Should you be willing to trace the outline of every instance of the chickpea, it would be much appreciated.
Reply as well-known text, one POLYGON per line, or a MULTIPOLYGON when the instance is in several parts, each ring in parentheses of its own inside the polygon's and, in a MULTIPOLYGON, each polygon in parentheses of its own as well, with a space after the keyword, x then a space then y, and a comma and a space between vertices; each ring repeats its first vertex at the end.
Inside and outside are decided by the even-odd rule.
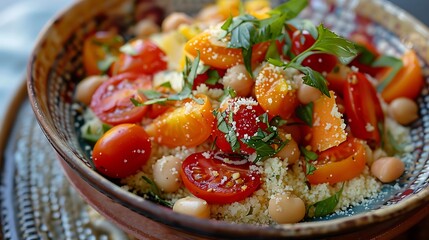
POLYGON ((228 69, 225 74, 222 80, 222 82, 225 87, 229 87, 235 90, 237 94, 237 96, 245 97, 249 95, 252 91, 252 89, 254 82, 253 80, 248 73, 244 65, 240 64, 228 69))
POLYGON ((169 193, 177 191, 181 185, 181 179, 179 175, 179 171, 181 167, 181 161, 179 158, 172 156, 165 156, 157 161, 153 166, 153 175, 155 184, 163 191, 169 193))
POLYGON ((173 211, 184 214, 193 216, 199 218, 209 218, 210 216, 210 208, 207 202, 204 200, 194 197, 186 197, 181 199, 177 200, 173 206, 173 211))
POLYGON ((92 96, 96 90, 103 82, 107 80, 107 77, 103 76, 89 76, 84 79, 80 82, 78 84, 76 88, 75 99, 87 105, 89 105, 91 101, 92 97, 92 96))
POLYGON ((178 29, 179 26, 183 24, 191 24, 193 20, 192 19, 191 17, 183 13, 175 12, 174 12, 165 18, 162 24, 162 28, 163 32, 167 32, 172 31, 178 29))
POLYGON ((314 101, 318 99, 322 94, 319 90, 313 87, 306 84, 301 84, 299 88, 298 89, 297 96, 299 101, 303 104, 307 104, 314 101))
POLYGON ((388 183, 393 181, 400 177, 404 172, 405 168, 404 164, 399 158, 393 157, 382 157, 374 162, 371 167, 371 173, 378 179, 382 182, 384 183, 388 183))
POLYGON ((306 208, 303 200, 293 194, 289 192, 272 196, 269 202, 268 210, 269 214, 273 220, 280 224, 289 223, 296 223, 300 221, 304 218, 306 212, 306 208))
POLYGON ((300 156, 300 151, 298 145, 295 140, 291 138, 287 144, 276 154, 276 156, 286 160, 287 159, 289 165, 296 163, 300 156))
POLYGON ((399 123, 403 125, 405 125, 409 124, 417 119, 418 119, 418 107, 416 103, 412 100, 408 98, 402 97, 394 99, 389 105, 388 108, 389 114, 399 123))
POLYGON ((160 27, 151 19, 144 19, 140 21, 139 21, 135 27, 134 30, 135 35, 140 38, 145 39, 143 38, 147 38, 152 34, 160 32, 160 27))

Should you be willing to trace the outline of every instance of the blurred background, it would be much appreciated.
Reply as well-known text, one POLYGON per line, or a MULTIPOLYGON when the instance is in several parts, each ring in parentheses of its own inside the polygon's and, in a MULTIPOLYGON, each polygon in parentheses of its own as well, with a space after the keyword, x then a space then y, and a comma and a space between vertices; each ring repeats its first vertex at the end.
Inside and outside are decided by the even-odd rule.
MULTIPOLYGON (((27 62, 38 35, 45 25, 50 19, 75 1, 76 0, 0 0, 0 124, 4 117, 5 111, 18 87, 24 82, 26 67, 27 62)), ((426 13, 429 8, 429 0, 389 0, 404 9, 428 26, 429 26, 429 14, 426 13)), ((429 218, 410 230, 417 234, 418 230, 424 228, 429 230, 429 218)), ((409 235, 404 234, 397 239, 408 239, 409 235)), ((373 14, 377 14, 375 8, 373 14)))

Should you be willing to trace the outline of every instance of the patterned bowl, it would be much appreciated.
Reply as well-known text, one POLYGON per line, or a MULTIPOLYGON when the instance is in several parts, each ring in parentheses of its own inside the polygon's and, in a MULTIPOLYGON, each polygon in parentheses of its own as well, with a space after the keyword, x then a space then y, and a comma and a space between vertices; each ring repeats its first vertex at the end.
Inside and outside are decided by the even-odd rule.
POLYGON ((133 0, 87 0, 79 1, 55 18, 42 33, 28 65, 28 91, 30 100, 37 119, 44 133, 53 147, 68 178, 88 203, 106 217, 132 235, 141 238, 173 239, 192 238, 278 238, 282 237, 299 238, 333 237, 344 238, 368 238, 381 235, 387 238, 392 237, 411 226, 428 213, 429 193, 429 99, 428 95, 429 31, 425 26, 403 11, 384 0, 313 0, 303 15, 317 22, 322 22, 340 34, 346 36, 357 30, 366 32, 372 36, 378 48, 390 54, 399 56, 408 48, 416 49, 424 69, 426 83, 418 102, 420 109, 421 118, 413 124, 411 132, 414 150, 411 154, 404 156, 407 163, 405 174, 394 184, 385 185, 378 197, 369 202, 350 208, 345 214, 334 214, 324 218, 308 222, 270 226, 261 226, 241 224, 233 224, 221 221, 199 219, 179 214, 126 191, 93 170, 88 161, 89 157, 78 137, 76 113, 72 107, 74 90, 77 82, 85 76, 82 64, 82 40, 87 33, 115 24, 124 32, 136 20, 150 15, 160 17, 173 11, 195 12, 209 1, 133 0))

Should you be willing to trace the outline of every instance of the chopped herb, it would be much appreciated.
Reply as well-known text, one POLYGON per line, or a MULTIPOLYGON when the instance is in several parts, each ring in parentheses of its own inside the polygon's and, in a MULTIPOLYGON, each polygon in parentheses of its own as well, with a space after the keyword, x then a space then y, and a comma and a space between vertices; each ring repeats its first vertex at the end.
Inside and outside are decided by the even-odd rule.
POLYGON ((213 85, 217 83, 220 78, 220 76, 217 70, 208 70, 207 75, 208 73, 208 79, 204 82, 207 84, 213 85))
POLYGON ((221 103, 224 99, 229 98, 233 98, 237 96, 237 95, 236 91, 232 88, 230 87, 226 87, 224 90, 224 92, 222 96, 221 96, 219 100, 221 103))
POLYGON ((256 44, 278 39, 282 34, 286 21, 295 18, 308 4, 308 0, 291 0, 278 6, 270 11, 270 17, 265 19, 260 20, 248 14, 242 14, 234 18, 230 17, 224 23, 221 28, 226 31, 224 37, 229 34, 231 35, 231 39, 227 46, 231 48, 238 48, 242 50, 243 60, 245 66, 250 75, 253 76, 251 65, 252 47, 256 44))
POLYGON ((160 204, 171 208, 172 206, 173 205, 169 202, 161 198, 159 189, 158 188, 154 182, 152 180, 145 176, 142 176, 143 180, 144 180, 150 185, 150 189, 148 193, 147 192, 148 196, 156 202, 160 204))
MULTIPOLYGON (((344 187, 344 183, 343 183, 340 190, 330 197, 321 201, 317 202, 314 204, 309 206, 308 209, 309 210, 313 208, 314 212, 311 217, 322 217, 334 212, 335 208, 339 202, 344 187)), ((307 215, 308 213, 310 211, 307 211, 307 215)))
POLYGON ((159 98, 163 95, 159 92, 151 89, 142 89, 138 90, 138 92, 143 94, 147 99, 152 99, 150 100, 159 98))
POLYGON ((395 138, 391 131, 387 131, 387 139, 389 143, 389 145, 392 149, 393 153, 391 154, 395 154, 404 152, 404 144, 400 144, 395 138))
POLYGON ((124 53, 131 56, 136 56, 138 54, 135 48, 129 43, 125 44, 119 48, 120 52, 124 53))
POLYGON ((241 139, 241 141, 256 151, 256 157, 255 162, 261 161, 273 156, 279 152, 289 141, 284 141, 280 138, 278 134, 277 127, 273 126, 268 126, 266 132, 259 128, 255 135, 249 138, 245 138, 241 139), (276 148, 272 146, 278 146, 276 148))
POLYGON ((355 45, 358 52, 357 60, 361 63, 367 65, 372 65, 376 59, 376 55, 375 55, 364 46, 362 45, 357 44, 355 45))
POLYGON ((302 154, 303 154, 305 159, 305 163, 306 175, 311 175, 316 169, 316 168, 312 162, 316 160, 318 157, 318 155, 314 152, 308 150, 304 147, 300 146, 300 150, 302 154))
POLYGON ((287 121, 283 119, 280 116, 276 116, 272 118, 270 122, 270 125, 273 126, 280 127, 287 124, 287 121))
POLYGON ((372 64, 372 66, 377 67, 389 67, 392 69, 388 75, 383 79, 382 79, 381 83, 377 85, 377 90, 378 92, 382 92, 390 83, 400 70, 403 66, 402 60, 394 57, 382 55, 372 64))
POLYGON ((268 113, 266 112, 262 114, 263 115, 258 116, 259 121, 261 121, 263 123, 267 124, 267 127, 270 127, 270 123, 268 113))
POLYGON ((311 127, 313 126, 313 102, 307 103, 309 104, 298 106, 295 111, 295 112, 298 118, 300 119, 306 124, 311 127))
POLYGON ((225 137, 227 141, 230 145, 233 152, 236 152, 240 150, 240 144, 238 141, 237 136, 235 131, 225 119, 227 118, 226 112, 223 112, 213 111, 213 115, 216 117, 217 121, 217 127, 221 132, 225 134, 225 137))
POLYGON ((83 131, 82 138, 90 142, 94 143, 103 136, 103 134, 109 130, 112 126, 104 123, 102 123, 100 128, 95 129, 91 128, 91 124, 90 126, 89 124, 84 132, 83 131))
POLYGON ((164 87, 170 89, 172 89, 172 86, 170 81, 167 81, 163 83, 159 86, 164 87))

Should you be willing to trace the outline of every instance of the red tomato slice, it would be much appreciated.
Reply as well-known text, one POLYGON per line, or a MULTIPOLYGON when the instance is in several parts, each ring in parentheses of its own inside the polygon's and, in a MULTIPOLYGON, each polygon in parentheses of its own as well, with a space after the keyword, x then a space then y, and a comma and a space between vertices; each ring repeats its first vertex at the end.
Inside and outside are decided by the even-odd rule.
POLYGON ((366 140, 370 146, 379 145, 381 141, 381 138, 379 128, 379 123, 384 124, 384 115, 374 86, 371 84, 363 73, 354 72, 350 72, 346 81, 343 93, 346 116, 353 135, 358 138, 366 140))
POLYGON ((150 89, 152 86, 152 77, 145 75, 139 75, 131 73, 124 73, 126 74, 117 75, 112 77, 97 88, 92 98, 90 106, 93 111, 101 121, 112 125, 116 125, 122 123, 136 123, 141 121, 147 109, 147 106, 142 106, 136 107, 129 99, 134 98, 140 101, 146 100, 145 96, 138 93, 137 89, 150 89))
POLYGON ((354 178, 360 175, 364 169, 366 162, 366 152, 363 143, 359 140, 351 137, 338 146, 329 149, 320 153, 316 163, 315 164, 316 170, 311 174, 306 177, 311 184, 316 184, 327 183, 332 184, 349 180, 354 178))
MULTIPOLYGON (((263 131, 267 128, 266 124, 262 122, 257 118, 266 112, 262 108, 255 100, 248 98, 235 98, 229 100, 226 104, 226 108, 219 111, 225 111, 226 115, 224 119, 225 122, 234 129, 238 141, 240 145, 241 152, 250 154, 256 151, 252 148, 251 148, 241 141, 242 138, 250 137, 254 135, 260 127, 263 131), (231 113, 233 122, 232 124, 229 119, 231 113)), ((216 144, 223 152, 227 152, 229 153, 233 152, 231 146, 226 137, 226 134, 220 131, 216 125, 212 134, 216 140, 216 144)))
POLYGON ((209 78, 209 71, 217 71, 218 75, 221 77, 225 76, 226 70, 222 69, 217 69, 211 68, 211 69, 201 74, 197 75, 195 79, 194 80, 192 89, 195 90, 196 90, 197 87, 202 84, 206 84, 208 88, 213 89, 222 89, 224 88, 223 84, 219 83, 211 84, 206 82, 209 78))
POLYGON ((260 173, 251 169, 252 164, 248 163, 240 165, 235 165, 224 163, 221 159, 225 157, 225 154, 218 155, 217 153, 209 152, 201 152, 199 153, 195 153, 187 157, 182 164, 182 170, 180 173, 183 183, 188 190, 197 197, 205 200, 209 203, 224 204, 236 202, 244 199, 249 196, 258 188, 261 183, 260 177, 260 173))
POLYGON ((117 61, 114 66, 114 73, 117 74, 128 72, 132 72, 138 74, 153 74, 160 71, 167 69, 167 58, 165 53, 156 45, 148 40, 144 40, 138 39, 128 43, 130 47, 129 53, 121 53, 117 61))
POLYGON ((147 134, 141 126, 134 124, 121 124, 116 126, 115 126, 108 131, 98 140, 93 149, 92 158, 96 169, 102 174, 114 178, 123 178, 131 175, 139 171, 144 164, 148 161, 151 153, 151 143, 147 134))

